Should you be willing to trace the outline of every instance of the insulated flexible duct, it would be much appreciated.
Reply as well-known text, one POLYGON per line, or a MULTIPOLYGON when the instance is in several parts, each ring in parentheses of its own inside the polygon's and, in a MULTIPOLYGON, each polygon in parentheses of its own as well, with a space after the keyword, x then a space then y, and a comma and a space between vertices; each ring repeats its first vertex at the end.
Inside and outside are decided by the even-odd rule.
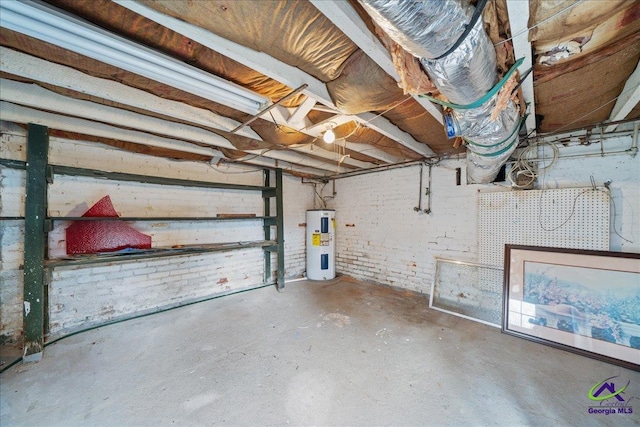
MULTIPOLYGON (((479 19, 469 33, 452 52, 447 53, 458 41, 470 21, 475 9, 464 0, 415 0, 411 1, 393 0, 360 0, 361 4, 376 23, 397 43, 419 59, 438 90, 453 103, 463 105, 472 104, 489 92, 498 80, 495 51, 479 19)), ((517 105, 510 100, 505 109, 500 112, 495 120, 490 119, 495 106, 497 96, 493 96, 479 107, 468 109, 456 109, 445 119, 448 137, 462 136, 467 142, 467 180, 471 183, 488 183, 494 180, 500 169, 516 147, 520 122, 517 105)))

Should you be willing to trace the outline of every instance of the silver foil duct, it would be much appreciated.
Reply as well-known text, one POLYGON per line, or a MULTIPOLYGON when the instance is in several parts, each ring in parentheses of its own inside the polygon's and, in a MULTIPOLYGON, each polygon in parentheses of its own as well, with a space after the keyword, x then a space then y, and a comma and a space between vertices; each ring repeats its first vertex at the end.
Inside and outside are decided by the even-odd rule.
MULTIPOLYGON (((454 51, 440 59, 435 59, 449 50, 456 42, 468 24, 475 9, 464 0, 360 0, 361 4, 378 25, 396 42, 406 50, 418 57, 436 87, 453 103, 463 105, 472 103, 483 97, 497 81, 495 50, 486 33, 481 18, 462 42, 454 51)), ((487 183, 493 180, 516 146, 517 132, 513 132, 518 122, 518 108, 511 100, 495 121, 491 121, 491 112, 495 104, 495 96, 478 108, 466 110, 454 110, 452 116, 457 125, 455 133, 449 133, 449 137, 462 136, 468 142, 467 180, 472 183, 487 183)))

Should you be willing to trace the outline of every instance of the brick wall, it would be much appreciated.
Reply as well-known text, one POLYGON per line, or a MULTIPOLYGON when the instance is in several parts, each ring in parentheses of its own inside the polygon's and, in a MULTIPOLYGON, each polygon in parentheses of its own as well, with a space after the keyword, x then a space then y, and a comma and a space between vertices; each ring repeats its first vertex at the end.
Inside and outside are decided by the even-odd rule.
MULTIPOLYGON (((153 311, 186 302, 261 285, 263 280, 263 253, 261 249, 250 248, 232 251, 82 267, 57 267, 52 271, 49 298, 50 327, 53 335, 141 312, 153 311)), ((49 216, 79 216, 102 197, 109 194, 117 211, 121 216, 215 216, 219 213, 246 213, 262 215, 263 201, 260 192, 176 187, 57 175, 49 188, 49 216)), ((262 185, 262 172, 232 166, 223 173, 203 163, 176 161, 124 152, 92 143, 51 138, 49 161, 54 164, 100 169, 106 164, 120 172, 186 179, 254 185, 262 185)), ((0 299, 1 333, 4 341, 18 339, 22 328, 22 267, 24 228, 23 221, 1 221, 0 230, 0 299)), ((263 238, 262 221, 180 222, 144 221, 130 223, 135 229, 152 236, 152 247, 163 247, 175 245, 259 240, 263 238)), ((286 278, 300 277, 305 271, 304 244, 304 211, 313 205, 313 192, 297 178, 284 175, 286 278)), ((5 216, 23 216, 25 171, 0 167, 0 215, 5 216)), ((3 126, 0 157, 25 161, 25 131, 5 122, 3 126)), ((66 254, 65 230, 71 222, 59 221, 49 236, 49 258, 59 258, 66 254)))
MULTIPOLYGON (((466 185, 465 160, 446 160, 433 167, 431 182, 431 214, 414 212, 418 203, 419 167, 414 166, 336 180, 336 197, 328 200, 328 207, 336 209, 336 264, 338 272, 366 280, 428 293, 433 279, 435 256, 477 262, 477 192, 482 191, 512 191, 507 183, 486 185, 466 185), (462 169, 461 185, 456 185, 456 168, 462 169)), ((53 333, 137 312, 151 310, 260 284, 262 280, 262 252, 258 248, 237 251, 81 268, 57 268, 52 275, 50 310, 53 333)), ((152 185, 99 181, 78 177, 57 177, 50 189, 50 216, 78 215, 106 194, 110 194, 117 211, 124 215, 214 215, 219 212, 261 214, 262 200, 259 194, 200 189, 168 190, 152 185)), ((640 157, 624 156, 561 158, 544 176, 545 189, 590 186, 592 176, 598 185, 611 179, 611 195, 615 205, 611 224, 622 237, 611 232, 611 251, 640 252, 640 157)), ((119 171, 190 179, 261 185, 262 173, 246 173, 236 168, 225 175, 204 164, 172 161, 103 148, 97 144, 52 138, 50 152, 51 163, 99 169, 103 164, 117 165, 119 171)), ((0 225, 0 312, 2 335, 10 338, 19 335, 22 325, 22 255, 23 227, 20 221, 2 221, 0 225)), ((139 230, 152 235, 155 246, 260 239, 262 230, 259 221, 223 223, 185 223, 139 222, 132 225, 139 230)), ((314 207, 313 190, 294 177, 284 176, 285 240, 287 278, 302 275, 305 269, 305 211, 314 207)), ((0 167, 0 215, 21 216, 24 204, 24 172, 0 167)), ((13 128, 3 132, 0 148, 0 157, 24 160, 24 131, 13 128)), ((50 257, 64 255, 64 228, 69 224, 61 222, 49 236, 50 257)), ((587 154, 600 146, 563 148, 560 155, 587 154)), ((606 143, 608 151, 629 145, 630 138, 606 143)), ((424 189, 427 185, 428 170, 423 170, 423 210, 427 207, 424 189)), ((323 195, 328 196, 333 186, 327 185, 323 195)))
MULTIPOLYGON (((397 169, 336 180, 336 199, 330 200, 329 207, 336 209, 337 230, 336 263, 337 271, 361 279, 396 286, 424 293, 429 293, 434 273, 435 257, 477 262, 477 193, 488 191, 512 191, 507 183, 483 185, 465 185, 465 160, 446 160, 432 168, 432 185, 431 214, 417 213, 412 209, 418 204, 419 166, 397 169), (462 185, 456 185, 456 168, 462 168, 462 185)), ((615 206, 612 210, 610 249, 614 251, 640 252, 640 156, 633 157, 628 154, 610 156, 559 158, 543 177, 545 188, 585 187, 591 185, 591 175, 600 187, 607 180, 611 180, 611 196, 615 206), (613 232, 613 225, 622 237, 613 232)), ((571 147, 561 149, 561 156, 589 154, 599 150, 599 143, 591 147, 571 147)), ((630 146, 630 137, 606 141, 607 152, 630 146)), ((428 168, 424 167, 423 190, 427 185, 428 168)))
MULTIPOLYGON (((449 160, 432 169, 432 184, 431 213, 415 212, 418 202, 420 166, 415 166, 336 180, 336 197, 328 204, 336 210, 336 266, 338 271, 361 279, 400 287, 424 293, 429 293, 434 267, 434 256, 456 257, 462 259, 474 259, 477 245, 475 226, 475 200, 476 186, 456 185, 456 168, 461 167, 463 172, 462 181, 464 183, 464 162, 449 160)), ((423 169, 423 211, 427 206, 424 191, 428 177, 428 167, 423 169)))

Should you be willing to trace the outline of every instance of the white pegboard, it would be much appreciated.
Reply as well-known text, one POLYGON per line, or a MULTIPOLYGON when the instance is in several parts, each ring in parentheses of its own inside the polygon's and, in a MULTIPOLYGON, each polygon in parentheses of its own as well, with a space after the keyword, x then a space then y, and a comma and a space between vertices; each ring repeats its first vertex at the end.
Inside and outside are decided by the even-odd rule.
POLYGON ((511 244, 597 250, 609 250, 610 197, 608 189, 588 187, 546 190, 534 190, 482 193, 478 193, 478 223, 479 263, 502 267, 504 263, 504 244, 511 244))

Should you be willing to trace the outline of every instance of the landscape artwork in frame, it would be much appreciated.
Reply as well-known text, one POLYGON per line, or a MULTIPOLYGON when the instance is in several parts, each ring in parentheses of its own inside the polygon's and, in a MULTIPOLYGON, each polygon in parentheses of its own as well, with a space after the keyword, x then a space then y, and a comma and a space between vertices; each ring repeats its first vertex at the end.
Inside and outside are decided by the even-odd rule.
POLYGON ((640 254, 628 253, 506 245, 502 331, 511 334, 640 371, 640 254))

